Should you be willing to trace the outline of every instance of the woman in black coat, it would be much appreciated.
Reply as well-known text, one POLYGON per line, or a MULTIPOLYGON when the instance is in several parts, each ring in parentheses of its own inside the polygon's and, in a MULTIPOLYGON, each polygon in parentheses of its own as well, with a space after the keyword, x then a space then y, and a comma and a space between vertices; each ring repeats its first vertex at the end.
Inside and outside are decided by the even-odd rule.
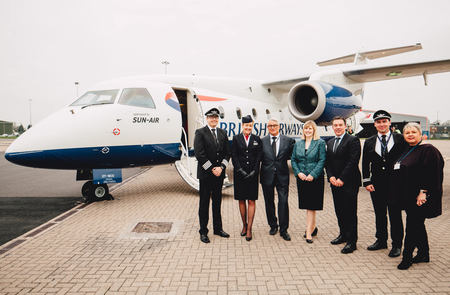
POLYGON ((255 202, 258 198, 258 180, 260 165, 262 154, 262 143, 259 136, 252 134, 253 126, 253 121, 250 115, 242 117, 242 133, 233 137, 232 146, 232 161, 234 168, 233 177, 234 175, 234 198, 239 201, 239 208, 243 224, 243 228, 241 232, 241 236, 246 236, 246 240, 249 241, 252 239, 252 227, 255 211, 255 202), (248 210, 246 202, 248 200, 248 210))
POLYGON ((406 210, 406 233, 402 260, 397 269, 407 269, 414 263, 429 262, 429 247, 425 223, 426 218, 433 218, 442 214, 442 193, 443 171, 444 162, 441 153, 433 145, 422 143, 422 137, 420 124, 415 123, 408 123, 404 128, 403 133, 405 141, 409 144, 409 148, 402 154, 394 166, 393 177, 397 184, 397 190, 391 195, 400 197, 396 200, 402 208, 406 210), (418 249, 416 257, 412 257, 415 248, 418 249))

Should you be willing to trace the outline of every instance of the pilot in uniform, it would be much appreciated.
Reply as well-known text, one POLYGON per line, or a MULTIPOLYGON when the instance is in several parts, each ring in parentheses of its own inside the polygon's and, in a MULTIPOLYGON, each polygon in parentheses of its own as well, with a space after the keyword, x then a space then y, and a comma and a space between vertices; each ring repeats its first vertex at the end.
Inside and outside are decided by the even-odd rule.
POLYGON ((400 157, 405 147, 405 142, 402 135, 390 131, 391 119, 391 115, 387 112, 383 110, 379 110, 374 113, 373 117, 375 128, 379 132, 366 140, 364 144, 362 161, 363 185, 370 193, 375 213, 376 231, 376 239, 375 243, 369 246, 368 250, 386 249, 388 236, 387 229, 387 211, 389 216, 392 244, 392 248, 388 255, 390 257, 396 257, 400 255, 401 251, 403 236, 403 226, 400 207, 388 198, 389 186, 396 184, 388 182, 395 162, 400 157))
POLYGON ((195 156, 198 162, 197 173, 197 177, 199 180, 199 191, 200 197, 199 204, 200 240, 205 243, 209 243, 208 233, 209 209, 210 198, 212 198, 213 224, 214 234, 228 239, 230 235, 223 231, 221 213, 222 189, 225 176, 225 170, 228 165, 230 157, 230 148, 226 131, 217 127, 219 120, 219 109, 213 108, 205 113, 207 122, 205 127, 197 129, 195 133, 194 146, 195 156))

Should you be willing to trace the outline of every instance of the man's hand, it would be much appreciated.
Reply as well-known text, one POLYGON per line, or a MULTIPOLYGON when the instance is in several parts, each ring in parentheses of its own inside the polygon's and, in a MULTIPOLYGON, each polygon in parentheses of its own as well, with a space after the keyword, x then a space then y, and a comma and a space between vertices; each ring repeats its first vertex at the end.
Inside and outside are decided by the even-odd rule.
POLYGON ((341 187, 345 184, 344 183, 341 179, 337 179, 336 181, 336 185, 337 187, 341 187))
POLYGON ((331 184, 334 186, 336 186, 336 179, 333 175, 333 177, 329 177, 331 178, 329 179, 331 184))
POLYGON ((426 204, 427 199, 426 198, 426 194, 422 192, 421 191, 417 197, 417 206, 422 206, 425 202, 426 204))
POLYGON ((305 180, 310 182, 314 180, 314 177, 312 175, 308 175, 305 180))
POLYGON ((376 191, 375 190, 374 186, 372 185, 373 184, 369 185, 365 187, 367 191, 372 192, 376 191))
POLYGON ((222 172, 222 168, 220 167, 215 167, 212 169, 212 173, 217 177, 220 177, 222 172))

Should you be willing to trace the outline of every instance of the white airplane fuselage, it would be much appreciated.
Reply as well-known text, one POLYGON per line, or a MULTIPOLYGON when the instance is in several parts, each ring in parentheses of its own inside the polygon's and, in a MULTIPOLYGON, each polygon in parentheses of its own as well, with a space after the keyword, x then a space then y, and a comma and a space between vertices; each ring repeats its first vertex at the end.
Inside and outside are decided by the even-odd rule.
MULTIPOLYGON (((274 117, 280 121, 280 133, 297 138, 301 136, 303 122, 309 119, 315 120, 320 125, 327 125, 333 116, 340 115, 348 119, 362 108, 362 83, 349 83, 341 73, 335 72, 311 77, 310 81, 302 82, 293 87, 301 94, 315 91, 315 97, 296 98, 294 93, 264 86, 258 81, 239 80, 214 78, 159 76, 133 77, 103 82, 88 90, 85 97, 89 98, 90 92, 98 95, 97 100, 93 103, 85 103, 77 101, 46 118, 28 130, 12 143, 4 155, 9 161, 21 165, 41 168, 72 169, 121 168, 169 163, 180 159, 182 143, 186 143, 184 132, 187 137, 188 150, 192 150, 195 130, 205 125, 204 113, 212 107, 218 108, 222 112, 219 126, 227 131, 230 140, 241 131, 241 117, 250 114, 254 120, 254 133, 262 137, 268 134, 267 125, 268 119, 274 117), (147 90, 151 101, 147 105, 145 94, 147 90), (307 105, 306 110, 302 110, 302 103, 307 105)), ((332 135, 329 127, 327 132, 321 127, 322 136, 332 135)))

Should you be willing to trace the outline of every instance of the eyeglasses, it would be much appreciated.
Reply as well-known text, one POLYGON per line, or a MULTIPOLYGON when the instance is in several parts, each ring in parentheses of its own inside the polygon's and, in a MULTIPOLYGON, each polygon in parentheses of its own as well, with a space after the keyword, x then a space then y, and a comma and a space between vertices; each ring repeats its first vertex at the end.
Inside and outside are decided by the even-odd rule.
POLYGON ((268 128, 274 128, 280 126, 278 125, 274 124, 276 125, 267 125, 268 128))

